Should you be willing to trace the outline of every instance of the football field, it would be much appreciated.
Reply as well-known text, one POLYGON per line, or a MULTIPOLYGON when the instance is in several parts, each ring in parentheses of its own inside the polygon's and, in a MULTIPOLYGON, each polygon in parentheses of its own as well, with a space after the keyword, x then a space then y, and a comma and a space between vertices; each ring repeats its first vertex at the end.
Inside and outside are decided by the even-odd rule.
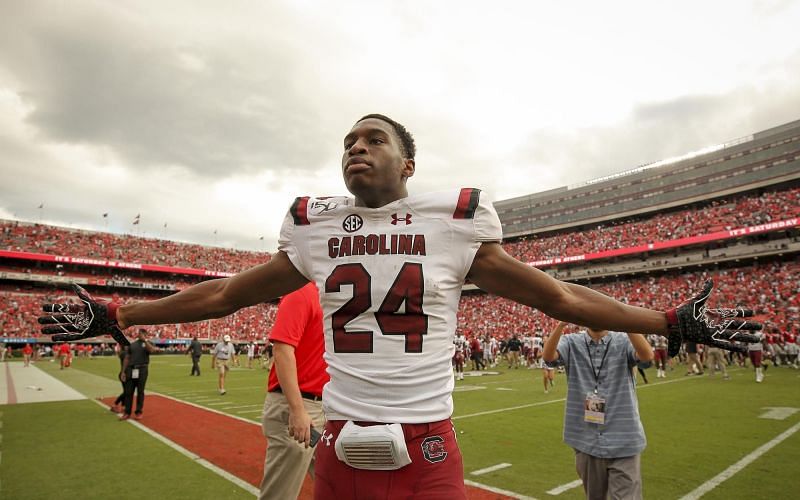
MULTIPOLYGON (((202 459, 175 448, 153 432, 131 422, 121 422, 95 399, 120 393, 117 358, 76 359, 71 368, 61 371, 55 363, 40 361, 35 366, 88 398, 0 405, 0 497, 20 499, 83 498, 252 498, 252 491, 204 463, 202 459)), ((762 384, 756 384, 751 369, 730 368, 731 380, 722 380, 721 375, 684 377, 685 367, 679 366, 664 379, 655 379, 655 370, 649 370, 650 384, 639 383, 638 396, 648 445, 641 459, 645 498, 660 499, 686 498, 739 499, 791 497, 797 485, 795 473, 800 457, 800 370, 770 367, 762 384)), ((484 487, 502 497, 569 499, 584 498, 573 465, 573 452, 561 440, 566 378, 558 374, 555 389, 544 394, 540 370, 508 369, 502 365, 456 383, 454 422, 463 455, 467 484, 484 487)), ((253 422, 259 422, 267 370, 236 368, 229 374, 225 397, 216 393, 216 374, 210 370, 210 356, 202 357, 202 377, 188 377, 191 364, 187 356, 153 356, 147 387, 150 391, 253 422)), ((174 425, 188 429, 202 426, 197 435, 211 437, 221 431, 198 421, 180 421, 174 425)), ((48 387, 15 385, 15 400, 24 401, 27 393, 47 393, 48 387)), ((219 453, 237 455, 245 443, 232 442, 219 453)), ((156 417, 145 407, 144 423, 156 417)), ((251 465, 260 471, 259 460, 251 465)))

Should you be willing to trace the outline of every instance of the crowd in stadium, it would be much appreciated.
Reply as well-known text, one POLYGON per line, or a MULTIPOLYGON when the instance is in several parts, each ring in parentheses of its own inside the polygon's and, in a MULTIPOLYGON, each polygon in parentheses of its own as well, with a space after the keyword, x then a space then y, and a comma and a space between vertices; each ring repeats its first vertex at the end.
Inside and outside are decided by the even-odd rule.
MULTIPOLYGON (((745 194, 722 201, 714 201, 705 206, 672 212, 658 213, 648 217, 602 224, 578 231, 545 236, 532 236, 504 244, 505 250, 518 259, 525 261, 595 252, 609 249, 634 246, 657 240, 669 240, 739 227, 749 226, 792 217, 800 214, 800 188, 766 192, 760 195, 745 194)), ((113 260, 230 272, 237 272, 266 261, 269 257, 263 253, 220 248, 126 235, 75 230, 44 225, 21 223, 14 221, 0 221, 0 249, 113 260)))
POLYGON ((624 220, 601 224, 595 227, 580 231, 570 230, 565 238, 565 233, 543 236, 532 236, 503 244, 506 251, 518 259, 528 262, 541 259, 596 252, 603 250, 637 246, 650 242, 676 239, 766 223, 800 215, 800 188, 768 192, 759 196, 741 195, 722 201, 714 201, 702 208, 660 213, 641 219, 624 220))
POLYGON ((263 253, 205 246, 152 238, 147 238, 128 235, 75 230, 45 225, 21 223, 17 221, 0 221, 0 249, 48 254, 112 260, 126 262, 141 263, 229 272, 236 272, 264 262, 270 258, 263 253))

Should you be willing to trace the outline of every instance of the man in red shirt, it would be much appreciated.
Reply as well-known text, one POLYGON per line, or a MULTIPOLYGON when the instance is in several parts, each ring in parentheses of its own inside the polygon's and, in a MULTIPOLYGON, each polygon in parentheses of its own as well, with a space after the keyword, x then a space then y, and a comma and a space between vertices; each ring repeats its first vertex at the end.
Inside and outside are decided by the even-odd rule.
POLYGON ((262 428, 268 444, 265 460, 263 477, 260 487, 260 499, 274 499, 297 498, 307 470, 313 471, 313 448, 309 446, 311 439, 311 428, 322 430, 325 424, 321 400, 323 386, 328 382, 327 365, 324 360, 323 315, 316 286, 313 282, 281 298, 275 323, 268 339, 274 343, 274 362, 270 370, 267 394, 262 419, 262 428))
POLYGON ((29 366, 30 362, 33 352, 33 350, 30 344, 26 343, 22 350, 24 359, 24 365, 25 367, 29 366))
POLYGON ((59 348, 61 365, 60 369, 62 369, 70 367, 72 359, 72 354, 69 343, 63 343, 59 348))
POLYGON ((476 335, 470 342, 470 347, 473 370, 480 370, 485 369, 483 362, 483 351, 482 346, 480 341, 476 335))

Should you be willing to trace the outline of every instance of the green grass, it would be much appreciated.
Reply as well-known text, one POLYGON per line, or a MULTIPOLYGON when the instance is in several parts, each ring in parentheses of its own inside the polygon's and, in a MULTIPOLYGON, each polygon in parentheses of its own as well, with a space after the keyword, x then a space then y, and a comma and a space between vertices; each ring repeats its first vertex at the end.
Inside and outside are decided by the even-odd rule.
POLYGON ((236 499, 253 498, 247 492, 195 463, 131 425, 126 425, 91 400, 11 405, 2 405, 2 462, 0 466, 0 498, 17 499, 138 499, 147 498, 196 499, 236 499))
MULTIPOLYGON (((130 425, 121 424, 95 403, 83 401, 4 406, 0 470, 0 496, 11 498, 53 498, 57 496, 89 498, 135 498, 120 492, 118 485, 122 477, 159 477, 168 473, 170 481, 148 481, 149 497, 235 498, 249 495, 130 425), (45 471, 48 481, 38 481, 45 471)), ((768 407, 800 407, 800 371, 783 368, 769 368, 764 384, 756 384, 751 370, 733 369, 731 381, 708 377, 684 377, 678 367, 664 383, 650 369, 651 385, 640 386, 638 400, 649 445, 641 458, 646 499, 677 498, 689 492, 800 421, 800 412, 782 421, 757 418, 768 407)), ((539 370, 497 368, 501 375, 466 378, 456 386, 474 390, 456 392, 454 421, 464 459, 466 479, 537 498, 582 498, 580 487, 552 497, 546 491, 576 479, 572 450, 561 441, 566 379, 558 374, 556 388, 545 396, 539 370), (469 472, 501 463, 511 463, 511 467, 475 477, 469 472)), ((216 393, 216 373, 210 370, 210 357, 202 357, 202 377, 189 377, 190 359, 184 356, 154 356, 147 389, 258 422, 268 372, 260 369, 234 369, 229 375, 225 397, 216 393)), ((786 486, 797 483, 793 472, 800 460, 800 432, 785 440, 703 498, 736 499, 786 497, 786 486)), ((115 395, 120 389, 115 378, 119 363, 115 358, 77 359, 72 369, 60 371, 55 364, 44 362, 36 365, 92 397, 115 395)))

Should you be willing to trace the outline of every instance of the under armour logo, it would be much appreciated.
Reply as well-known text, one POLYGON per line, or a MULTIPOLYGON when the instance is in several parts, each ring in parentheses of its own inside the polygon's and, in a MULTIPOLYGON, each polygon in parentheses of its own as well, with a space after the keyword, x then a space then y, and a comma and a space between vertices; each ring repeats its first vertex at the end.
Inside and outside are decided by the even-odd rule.
POLYGON ((327 429, 323 429, 322 436, 321 434, 320 440, 325 442, 325 445, 329 447, 331 444, 330 442, 333 437, 333 434, 327 432, 327 429))
POLYGON ((411 217, 411 214, 407 213, 406 212, 405 217, 398 217, 397 213, 392 213, 394 214, 391 214, 392 219, 391 224, 396 226, 398 222, 405 222, 406 226, 407 225, 412 223, 411 217))

